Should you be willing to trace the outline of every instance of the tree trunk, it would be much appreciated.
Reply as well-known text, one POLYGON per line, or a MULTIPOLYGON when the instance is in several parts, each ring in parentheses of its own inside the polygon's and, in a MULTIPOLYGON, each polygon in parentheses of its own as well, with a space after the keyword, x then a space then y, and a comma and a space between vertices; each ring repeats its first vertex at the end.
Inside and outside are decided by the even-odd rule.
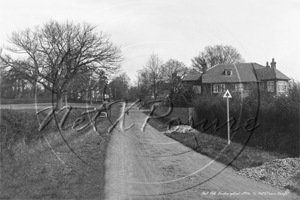
POLYGON ((90 96, 90 104, 92 104, 92 100, 93 94, 92 96, 92 91, 89 92, 90 96))
POLYGON ((153 94, 155 100, 156 100, 158 95, 156 94, 158 93, 154 92, 154 96, 153 94))
POLYGON ((62 92, 58 92, 56 95, 56 109, 54 110, 60 110, 63 104, 63 93, 62 92))
POLYGON ((14 91, 13 89, 14 93, 14 98, 17 98, 18 93, 17 86, 17 81, 15 81, 14 86, 14 91))
POLYGON ((31 81, 31 86, 30 95, 31 97, 35 97, 36 93, 36 87, 37 85, 35 80, 31 81))
POLYGON ((65 99, 65 106, 69 105, 68 104, 67 99, 67 97, 68 99, 67 94, 64 95, 65 99))
POLYGON ((22 97, 26 95, 25 92, 25 82, 22 78, 21 84, 21 88, 22 92, 21 95, 22 97))
POLYGON ((17 98, 21 98, 21 80, 19 79, 16 80, 17 88, 17 98))

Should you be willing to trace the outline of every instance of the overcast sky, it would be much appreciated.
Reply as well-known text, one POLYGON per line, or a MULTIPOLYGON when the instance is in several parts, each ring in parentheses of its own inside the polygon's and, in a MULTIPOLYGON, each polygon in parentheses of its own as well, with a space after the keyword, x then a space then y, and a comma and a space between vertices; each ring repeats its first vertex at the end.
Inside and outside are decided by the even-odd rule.
POLYGON ((187 66, 191 66, 191 59, 203 50, 205 46, 218 44, 231 45, 238 49, 247 62, 254 62, 264 65, 274 57, 277 64, 277 68, 288 76, 299 80, 300 69, 300 0, 209 0, 205 1, 193 0, 136 1, 114 0, 51 0, 46 1, 40 0, 1 0, 0 11, 0 44, 5 45, 10 34, 15 31, 41 24, 46 21, 52 19, 59 21, 71 20, 77 23, 84 21, 98 26, 98 30, 111 35, 111 41, 122 48, 123 55, 126 60, 122 64, 123 69, 131 79, 135 79, 136 71, 144 66, 151 53, 156 53, 165 61, 171 58, 184 62, 187 66))

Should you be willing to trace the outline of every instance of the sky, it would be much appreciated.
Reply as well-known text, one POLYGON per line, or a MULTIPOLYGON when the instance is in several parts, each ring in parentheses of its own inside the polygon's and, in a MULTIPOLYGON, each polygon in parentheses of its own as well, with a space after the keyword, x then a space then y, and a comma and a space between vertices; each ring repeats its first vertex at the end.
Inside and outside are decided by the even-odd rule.
POLYGON ((42 24, 49 20, 55 20, 61 22, 68 20, 76 23, 87 22, 97 26, 97 31, 101 31, 111 36, 111 41, 121 48, 124 60, 121 64, 122 70, 126 72, 133 82, 136 80, 137 70, 142 69, 152 53, 158 54, 163 61, 173 58, 191 67, 191 59, 204 50, 205 46, 221 44, 234 46, 247 62, 255 62, 264 66, 274 58, 277 63, 277 69, 293 79, 300 80, 300 0, 166 0, 161 1, 144 0, 121 0, 53 0, 49 1, 39 0, 0 0, 0 45, 6 47, 8 38, 12 32, 34 27, 42 24))

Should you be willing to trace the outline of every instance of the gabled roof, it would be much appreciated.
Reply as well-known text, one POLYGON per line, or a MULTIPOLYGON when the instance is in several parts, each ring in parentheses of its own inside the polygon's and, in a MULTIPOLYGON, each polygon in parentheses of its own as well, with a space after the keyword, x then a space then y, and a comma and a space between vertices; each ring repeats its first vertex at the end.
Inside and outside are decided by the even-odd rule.
POLYGON ((265 68, 256 70, 257 75, 259 80, 264 80, 277 79, 286 80, 290 80, 290 78, 289 78, 281 72, 275 68, 268 67, 268 69, 266 66, 265 68))
POLYGON ((281 72, 275 68, 265 67, 259 64, 255 63, 237 63, 235 64, 219 64, 207 70, 206 74, 194 73, 189 75, 182 80, 185 81, 201 81, 201 83, 229 83, 250 82, 255 82, 263 80, 279 79, 280 80, 289 80, 289 78, 281 72), (232 71, 231 77, 224 74, 226 70, 232 71))
POLYGON ((265 67, 256 63, 237 63, 235 64, 220 64, 213 67, 207 70, 206 74, 202 74, 202 83, 224 83, 228 82, 232 83, 245 82, 256 82, 258 81, 253 70, 262 69, 265 67), (229 70, 233 71, 231 76, 226 76, 225 74, 225 70, 229 70))

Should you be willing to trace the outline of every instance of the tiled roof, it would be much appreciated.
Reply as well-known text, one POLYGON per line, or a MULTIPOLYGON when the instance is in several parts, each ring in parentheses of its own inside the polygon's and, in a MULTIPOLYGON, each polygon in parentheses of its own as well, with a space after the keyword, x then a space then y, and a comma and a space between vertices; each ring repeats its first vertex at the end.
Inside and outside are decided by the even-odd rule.
POLYGON ((278 79, 285 80, 289 80, 289 78, 281 72, 275 68, 267 67, 269 68, 263 66, 256 63, 239 63, 235 64, 220 64, 213 67, 207 70, 206 74, 201 74, 197 73, 191 74, 184 78, 183 81, 200 81, 203 83, 224 83, 229 82, 227 83, 250 82, 255 82, 263 80, 278 79), (225 75, 226 70, 232 70, 232 75, 230 76, 225 75))
POLYGON ((275 68, 270 68, 264 67, 266 68, 256 70, 257 75, 259 80, 264 80, 277 79, 286 80, 290 80, 290 78, 289 78, 281 72, 275 68))
POLYGON ((254 71, 255 70, 264 68, 265 67, 256 63, 238 63, 236 64, 220 64, 213 67, 207 70, 207 73, 202 76, 202 83, 221 83, 230 82, 234 83, 243 82, 257 82, 257 80, 254 71), (225 75, 225 70, 232 70, 232 75, 230 76, 225 75))
POLYGON ((196 81, 200 79, 201 75, 200 73, 193 73, 188 75, 182 80, 185 81, 196 81))

